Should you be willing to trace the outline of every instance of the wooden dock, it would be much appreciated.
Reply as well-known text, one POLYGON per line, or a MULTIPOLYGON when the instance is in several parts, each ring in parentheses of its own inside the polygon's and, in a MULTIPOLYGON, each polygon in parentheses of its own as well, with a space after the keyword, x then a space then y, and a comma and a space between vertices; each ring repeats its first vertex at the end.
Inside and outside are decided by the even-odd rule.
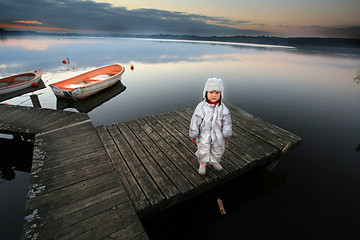
POLYGON ((171 206, 201 193, 242 174, 254 168, 277 160, 286 146, 295 147, 301 142, 301 138, 289 132, 284 130, 226 103, 231 113, 233 124, 233 135, 227 144, 225 153, 221 163, 224 169, 220 172, 214 171, 211 167, 207 167, 207 174, 203 176, 199 175, 197 171, 199 166, 198 162, 194 154, 197 146, 191 142, 188 136, 189 127, 194 108, 190 108, 182 110, 109 125, 97 127, 97 131, 124 186, 139 216, 141 217, 171 206))
POLYGON ((113 167, 100 139, 87 114, 24 107, 0 105, 0 132, 18 135, 26 135, 35 137, 32 167, 25 213, 25 219, 23 227, 22 239, 148 239, 134 208, 116 172, 113 167))
POLYGON ((280 158, 282 149, 296 146, 301 142, 301 138, 226 103, 231 113, 233 124, 233 135, 227 144, 222 163, 224 169, 218 173, 208 166, 205 177, 198 174, 198 163, 194 154, 196 147, 188 137, 189 124, 194 108, 190 108, 177 111, 94 128, 87 114, 14 106, 0 105, 0 132, 34 136, 34 154, 22 238, 29 239, 148 239, 139 218, 172 206, 232 179, 258 166, 269 164, 280 158))

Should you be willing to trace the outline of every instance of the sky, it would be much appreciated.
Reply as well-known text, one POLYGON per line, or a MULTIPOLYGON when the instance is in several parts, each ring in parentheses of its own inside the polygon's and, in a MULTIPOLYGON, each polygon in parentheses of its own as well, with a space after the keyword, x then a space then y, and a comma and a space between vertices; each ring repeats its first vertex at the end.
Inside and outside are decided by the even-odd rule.
POLYGON ((354 0, 130 0, 16 0, 0 0, 0 28, 8 30, 24 30, 62 32, 95 33, 144 34, 185 34, 207 36, 231 36, 235 35, 292 37, 296 36, 311 37, 345 37, 360 38, 360 0, 354 0))

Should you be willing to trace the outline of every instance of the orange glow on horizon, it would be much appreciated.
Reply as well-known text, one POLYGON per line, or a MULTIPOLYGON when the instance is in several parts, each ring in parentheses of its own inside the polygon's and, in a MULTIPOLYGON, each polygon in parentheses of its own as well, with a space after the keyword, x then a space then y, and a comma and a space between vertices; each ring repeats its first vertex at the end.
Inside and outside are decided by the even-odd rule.
POLYGON ((15 29, 32 30, 48 30, 65 31, 69 31, 73 32, 78 31, 88 31, 86 30, 80 30, 74 29, 62 28, 54 27, 36 26, 28 26, 16 24, 14 24, 0 23, 0 28, 11 29, 15 29))

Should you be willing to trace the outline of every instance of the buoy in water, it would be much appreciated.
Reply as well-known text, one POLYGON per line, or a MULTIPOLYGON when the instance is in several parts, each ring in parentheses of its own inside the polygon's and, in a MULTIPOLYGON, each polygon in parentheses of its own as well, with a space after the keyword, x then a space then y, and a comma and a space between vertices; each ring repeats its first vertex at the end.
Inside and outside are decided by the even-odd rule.
POLYGON ((66 64, 67 62, 64 58, 62 61, 63 64, 66 64))
POLYGON ((132 70, 134 70, 134 65, 131 65, 130 68, 132 70))

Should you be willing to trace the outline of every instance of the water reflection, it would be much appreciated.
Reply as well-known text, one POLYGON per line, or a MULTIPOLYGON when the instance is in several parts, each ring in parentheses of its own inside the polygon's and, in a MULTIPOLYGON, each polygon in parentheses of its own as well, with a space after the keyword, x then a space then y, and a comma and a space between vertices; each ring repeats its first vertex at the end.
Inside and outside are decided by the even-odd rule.
POLYGON ((57 109, 59 110, 63 110, 69 108, 74 108, 78 110, 80 112, 87 113, 118 95, 126 89, 126 88, 119 80, 119 82, 108 88, 100 92, 85 99, 76 100, 64 98, 57 98, 57 109))
POLYGON ((232 44, 189 42, 191 41, 183 42, 178 41, 174 42, 147 40, 140 39, 108 38, 62 38, 49 37, 45 38, 26 37, 22 38, 9 39, 0 42, 0 49, 1 55, 7 57, 2 59, 0 64, 3 70, 1 74, 7 75, 9 73, 17 72, 17 69, 32 68, 41 68, 46 72, 51 72, 61 67, 61 60, 68 58, 72 60, 72 64, 77 67, 98 66, 107 65, 114 60, 121 63, 128 63, 131 61, 149 64, 163 63, 198 62, 209 61, 209 55, 214 60, 222 58, 222 55, 231 54, 236 50, 241 51, 245 54, 256 54, 262 52, 288 50, 278 48, 254 46, 247 46, 232 44))
POLYGON ((31 86, 24 89, 23 89, 9 93, 0 95, 0 102, 13 98, 29 93, 34 92, 38 90, 44 89, 46 87, 44 82, 41 80, 40 80, 37 85, 36 87, 31 86))
POLYGON ((15 177, 15 171, 20 171, 30 173, 32 161, 33 143, 29 136, 24 136, 14 135, 12 139, 4 138, 0 138, 0 150, 1 154, 0 163, 0 178, 7 180, 13 180, 15 177))
MULTIPOLYGON (((34 36, 32 37, 17 37, 7 38, 1 39, 1 44, 6 46, 10 48, 19 48, 24 50, 33 51, 43 51, 48 50, 53 47, 56 46, 61 46, 66 47, 66 45, 74 44, 73 43, 73 39, 69 38, 57 37, 38 37, 34 36)), ((86 40, 83 41, 87 42, 86 40)))
MULTIPOLYGON (((252 202, 261 202, 262 207, 266 208, 272 193, 283 184, 286 182, 287 176, 284 174, 277 174, 266 171, 262 168, 254 170, 219 187, 205 193, 188 201, 179 204, 174 207, 148 217, 142 219, 142 223, 149 236, 154 239, 207 239, 206 236, 216 239, 252 239, 251 235, 249 236, 243 235, 242 237, 235 235, 241 232, 245 233, 246 229, 239 229, 239 226, 248 221, 248 218, 239 218, 228 221, 219 230, 219 222, 223 221, 227 218, 233 218, 236 212, 245 208, 252 202), (227 214, 221 216, 217 202, 218 197, 222 200, 227 214), (225 233, 224 228, 231 229, 232 236, 218 236, 225 233)), ((258 226, 260 219, 254 224, 258 226)))

